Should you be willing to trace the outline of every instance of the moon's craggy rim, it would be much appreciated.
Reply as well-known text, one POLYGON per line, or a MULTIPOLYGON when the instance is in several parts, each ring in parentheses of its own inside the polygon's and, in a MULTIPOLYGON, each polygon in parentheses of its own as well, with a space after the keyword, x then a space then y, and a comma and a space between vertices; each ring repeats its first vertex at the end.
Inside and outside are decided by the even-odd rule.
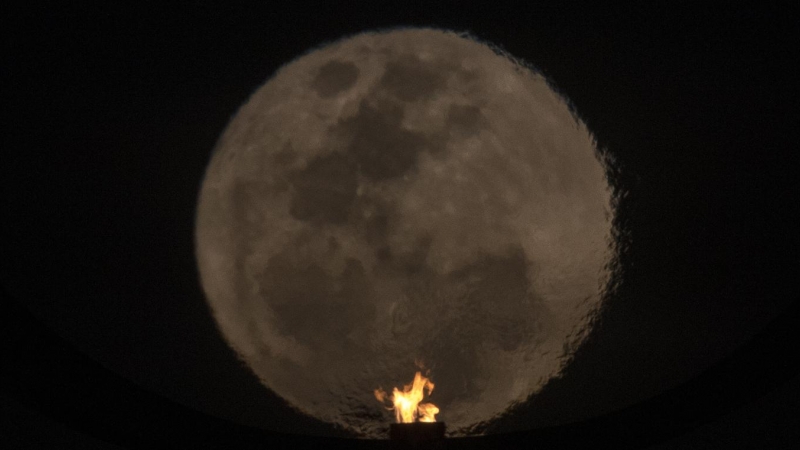
MULTIPOLYGON (((500 46, 482 39, 467 31, 457 32, 451 30, 428 27, 401 27, 385 28, 347 35, 334 40, 325 41, 310 49, 278 68, 267 80, 273 79, 282 69, 319 50, 340 42, 367 35, 378 35, 407 30, 430 30, 455 35, 489 47, 494 53, 507 59, 520 71, 527 70, 532 74, 541 76, 551 90, 567 107, 575 122, 579 125, 583 123, 575 105, 557 85, 535 66, 522 59, 514 57, 500 46)), ((570 343, 562 356, 562 370, 574 356, 573 349, 577 348, 586 338, 588 333, 598 321, 602 309, 608 297, 612 296, 620 277, 616 275, 619 270, 618 258, 620 237, 619 224, 614 217, 607 243, 612 255, 606 266, 611 275, 609 279, 601 281, 602 298, 581 322, 582 329, 576 330, 570 343)), ((612 190, 610 209, 612 214, 617 208, 620 197, 616 183, 613 183, 615 166, 612 155, 606 148, 598 146, 595 135, 584 125, 591 138, 595 156, 603 166, 605 177, 612 190)), ((495 420, 513 411, 517 405, 513 405, 507 412, 464 431, 468 434, 481 433, 495 420)), ((220 147, 224 134, 219 138, 212 151, 212 156, 220 147)), ((285 402, 292 408, 302 414, 309 414, 290 402, 285 402)), ((237 346, 222 332, 224 338, 233 349, 237 346)), ((231 115, 231 121, 238 115, 238 111, 231 115)), ((239 359, 246 363, 244 358, 236 352, 239 359)), ((254 93, 261 88, 263 84, 255 88, 254 93)), ((339 428, 346 429, 340 424, 334 424, 339 428)), ((196 241, 196 252, 200 246, 196 241)), ((206 304, 211 310, 211 303, 206 304)), ((242 107, 248 102, 244 101, 242 107)))

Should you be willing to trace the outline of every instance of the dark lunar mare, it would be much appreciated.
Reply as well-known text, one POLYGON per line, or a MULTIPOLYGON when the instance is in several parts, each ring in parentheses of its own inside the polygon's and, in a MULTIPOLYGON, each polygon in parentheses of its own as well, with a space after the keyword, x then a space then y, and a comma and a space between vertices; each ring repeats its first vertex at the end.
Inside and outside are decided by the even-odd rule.
POLYGON ((332 346, 340 346, 346 339, 349 332, 365 321, 369 321, 375 314, 375 307, 371 293, 371 285, 360 262, 352 258, 347 259, 344 271, 339 277, 332 276, 316 263, 297 261, 286 253, 273 256, 259 276, 258 281, 261 286, 267 287, 261 295, 278 317, 274 325, 281 334, 295 337, 299 342, 321 351, 332 346), (314 314, 309 314, 310 309, 314 310, 314 314))
POLYGON ((311 85, 312 89, 322 98, 331 98, 350 89, 356 82, 360 72, 358 68, 354 63, 347 61, 341 61, 333 60, 321 66, 311 85))
POLYGON ((357 169, 352 159, 337 152, 333 152, 315 159, 304 169, 290 174, 289 179, 294 189, 289 212, 295 218, 302 221, 307 221, 317 224, 341 224, 345 222, 349 214, 349 209, 355 198, 358 186, 357 169))

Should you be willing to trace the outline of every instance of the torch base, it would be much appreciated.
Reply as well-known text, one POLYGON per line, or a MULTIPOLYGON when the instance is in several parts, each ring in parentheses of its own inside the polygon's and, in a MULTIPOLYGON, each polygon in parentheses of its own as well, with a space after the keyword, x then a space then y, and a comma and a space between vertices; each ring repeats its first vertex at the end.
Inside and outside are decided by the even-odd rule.
POLYGON ((416 449, 429 448, 433 449, 442 448, 445 434, 445 423, 441 422, 415 422, 411 423, 396 423, 390 424, 390 438, 395 444, 394 448, 412 448, 416 449))

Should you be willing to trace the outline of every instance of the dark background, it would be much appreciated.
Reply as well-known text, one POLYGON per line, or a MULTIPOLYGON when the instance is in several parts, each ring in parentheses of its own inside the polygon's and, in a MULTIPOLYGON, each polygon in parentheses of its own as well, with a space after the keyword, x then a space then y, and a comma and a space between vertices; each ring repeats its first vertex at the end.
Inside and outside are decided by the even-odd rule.
POLYGON ((2 165, 2 243, 3 345, 0 442, 6 448, 151 448, 157 444, 194 448, 287 446, 380 447, 381 443, 306 436, 344 436, 343 432, 296 413, 261 386, 222 341, 203 299, 193 254, 194 209, 205 166, 218 136, 241 103, 280 66, 317 45, 363 30, 407 25, 443 27, 473 33, 538 66, 568 98, 617 163, 610 176, 620 194, 617 224, 622 249, 619 278, 598 325, 562 378, 551 383, 533 401, 489 427, 492 437, 449 441, 453 448, 612 446, 616 448, 781 448, 800 439, 800 404, 797 337, 798 251, 795 168, 789 161, 796 137, 792 92, 796 18, 780 8, 712 9, 676 7, 502 7, 494 3, 466 7, 466 2, 392 6, 388 3, 329 2, 321 5, 197 6, 167 9, 160 3, 137 2, 129 6, 78 7, 32 4, 6 9, 2 48, 2 97, 5 111, 2 165))

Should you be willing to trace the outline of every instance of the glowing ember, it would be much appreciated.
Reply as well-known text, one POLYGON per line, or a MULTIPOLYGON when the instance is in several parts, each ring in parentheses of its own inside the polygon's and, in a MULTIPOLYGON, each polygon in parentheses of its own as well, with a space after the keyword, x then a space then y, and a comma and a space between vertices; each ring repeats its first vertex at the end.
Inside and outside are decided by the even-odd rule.
POLYGON ((388 395, 383 389, 379 388, 374 391, 375 396, 378 401, 385 403, 389 400, 393 403, 393 407, 387 407, 387 409, 395 411, 396 419, 398 423, 409 423, 417 421, 422 422, 435 422, 435 415, 439 412, 439 408, 431 403, 427 403, 419 404, 423 399, 425 389, 429 396, 434 388, 433 383, 418 371, 415 375, 413 383, 409 385, 405 385, 402 391, 395 387, 390 399, 388 399, 388 395))

